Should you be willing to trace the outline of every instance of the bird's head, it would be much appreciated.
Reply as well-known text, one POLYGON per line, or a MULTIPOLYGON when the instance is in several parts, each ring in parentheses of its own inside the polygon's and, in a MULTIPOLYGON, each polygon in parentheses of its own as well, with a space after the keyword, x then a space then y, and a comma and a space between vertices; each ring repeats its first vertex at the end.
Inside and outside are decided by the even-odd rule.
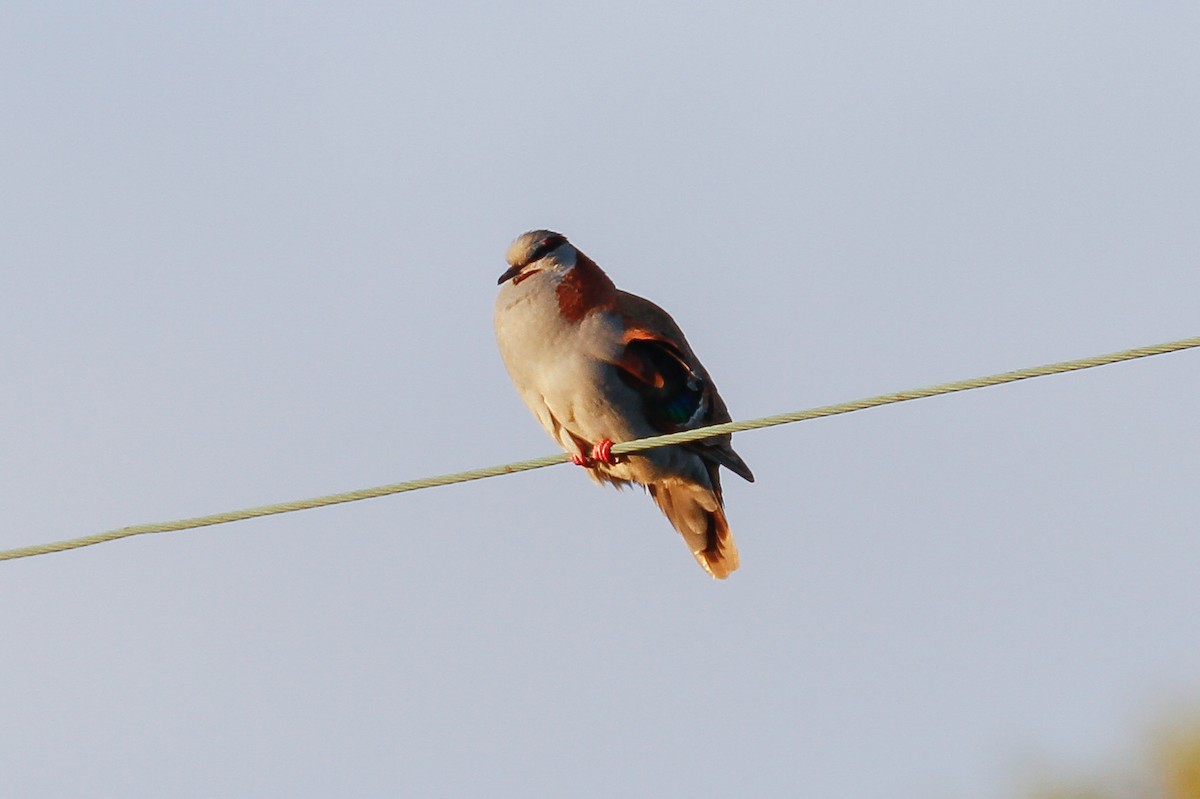
POLYGON ((498 286, 511 279, 515 286, 525 279, 537 273, 557 268, 569 269, 575 265, 576 250, 562 234, 546 230, 535 230, 521 234, 509 247, 506 258, 509 268, 499 277, 498 286))

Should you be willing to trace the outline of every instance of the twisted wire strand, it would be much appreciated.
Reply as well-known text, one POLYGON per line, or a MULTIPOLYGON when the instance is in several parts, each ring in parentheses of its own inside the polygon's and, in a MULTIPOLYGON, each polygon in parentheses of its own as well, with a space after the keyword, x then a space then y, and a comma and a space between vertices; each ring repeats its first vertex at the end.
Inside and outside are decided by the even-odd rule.
MULTIPOLYGON (((687 443, 706 438, 859 411, 884 405, 998 385, 1027 379, 1085 369, 1199 347, 1200 340, 1198 336, 1190 338, 1080 359, 1044 365, 887 394, 804 410, 736 422, 732 422, 615 444, 612 448, 613 455, 633 453, 669 445, 687 443)), ((316 508, 527 471, 568 462, 567 454, 555 454, 523 461, 315 497, 172 521, 134 525, 70 539, 0 551, 0 561, 9 560, 71 550, 142 534, 179 531, 316 508)))

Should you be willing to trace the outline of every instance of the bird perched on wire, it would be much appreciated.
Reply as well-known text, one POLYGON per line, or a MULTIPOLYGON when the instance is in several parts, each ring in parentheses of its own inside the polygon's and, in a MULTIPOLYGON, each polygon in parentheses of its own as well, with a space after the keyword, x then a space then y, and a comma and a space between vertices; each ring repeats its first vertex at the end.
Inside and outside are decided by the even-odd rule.
POLYGON ((507 252, 508 269, 500 276, 494 323, 502 359, 523 400, 548 432, 595 481, 623 487, 633 482, 644 486, 708 573, 722 580, 739 566, 738 552, 724 512, 718 466, 724 466, 752 483, 753 473, 732 448, 729 435, 614 457, 613 443, 730 421, 730 416, 713 383, 672 318, 654 303, 616 288, 599 266, 558 233, 537 229, 518 236, 507 252))

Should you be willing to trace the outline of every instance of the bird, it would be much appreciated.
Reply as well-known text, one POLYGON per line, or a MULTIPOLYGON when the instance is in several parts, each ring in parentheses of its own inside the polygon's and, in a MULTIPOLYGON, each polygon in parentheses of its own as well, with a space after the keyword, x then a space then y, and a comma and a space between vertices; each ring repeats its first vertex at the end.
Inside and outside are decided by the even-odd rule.
POLYGON ((502 360, 521 398, 548 433, 594 481, 619 487, 642 485, 682 537, 700 566, 714 578, 723 579, 739 567, 739 554, 726 517, 718 468, 723 466, 751 483, 755 477, 732 447, 730 434, 626 455, 612 455, 613 444, 732 420, 713 382, 672 317, 655 303, 619 289, 596 263, 556 231, 534 229, 517 237, 507 251, 507 269, 499 276, 493 323, 502 360))

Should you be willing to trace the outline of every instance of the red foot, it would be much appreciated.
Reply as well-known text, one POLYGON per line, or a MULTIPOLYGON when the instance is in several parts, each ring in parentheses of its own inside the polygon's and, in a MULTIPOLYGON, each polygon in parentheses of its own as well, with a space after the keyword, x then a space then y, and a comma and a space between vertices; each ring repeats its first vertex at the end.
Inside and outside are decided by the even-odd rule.
POLYGON ((570 460, 573 464, 587 468, 593 468, 598 464, 613 465, 617 463, 617 457, 613 455, 611 451, 613 443, 610 439, 603 439, 592 447, 590 455, 576 453, 570 454, 570 460))
POLYGON ((613 465, 617 463, 617 458, 611 453, 613 442, 609 439, 605 438, 593 446, 591 454, 591 458, 596 461, 608 465, 613 465))

